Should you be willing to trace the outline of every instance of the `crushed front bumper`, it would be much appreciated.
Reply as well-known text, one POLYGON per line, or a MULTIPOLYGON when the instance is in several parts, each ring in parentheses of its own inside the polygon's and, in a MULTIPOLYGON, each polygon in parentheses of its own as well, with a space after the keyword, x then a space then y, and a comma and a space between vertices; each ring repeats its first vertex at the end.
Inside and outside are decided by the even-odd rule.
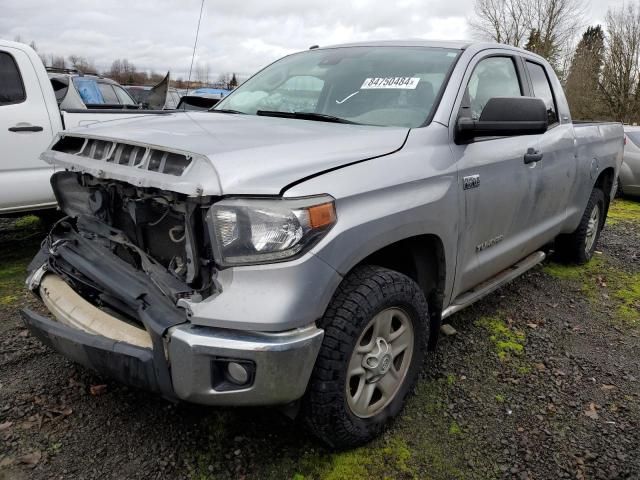
POLYGON ((164 397, 211 405, 269 405, 286 404, 303 396, 325 333, 314 325, 280 332, 245 331, 192 325, 186 311, 169 301, 146 275, 114 257, 112 253, 85 239, 78 237, 57 247, 54 253, 44 248, 31 264, 27 286, 42 298, 53 318, 48 318, 26 309, 22 314, 29 331, 44 343, 80 364, 127 384, 160 393, 164 397), (58 274, 61 265, 68 265, 112 298, 117 298, 139 323, 139 332, 130 332, 133 324, 93 305, 68 285, 58 274), (230 363, 243 366, 247 372, 245 382, 233 381, 233 375, 229 374, 230 363), (128 329, 130 334, 125 337, 122 332, 128 329))
POLYGON ((21 314, 30 332, 45 344, 77 363, 129 385, 159 393, 168 398, 210 405, 272 405, 285 404, 300 398, 304 392, 322 341, 323 331, 314 326, 281 333, 240 332, 193 326, 188 324, 173 327, 166 336, 166 348, 167 362, 155 362, 153 349, 144 348, 83 331, 25 309, 21 314), (251 364, 255 367, 250 383, 236 388, 216 377, 223 374, 218 367, 220 361, 227 362, 231 360, 251 364))

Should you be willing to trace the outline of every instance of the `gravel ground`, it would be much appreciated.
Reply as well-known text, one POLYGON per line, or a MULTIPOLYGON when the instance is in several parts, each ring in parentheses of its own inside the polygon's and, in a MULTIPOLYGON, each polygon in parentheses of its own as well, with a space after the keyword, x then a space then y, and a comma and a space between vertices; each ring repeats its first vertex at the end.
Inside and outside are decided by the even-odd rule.
POLYGON ((640 205, 617 201, 612 221, 603 234, 595 262, 583 268, 561 266, 549 261, 452 319, 457 335, 443 338, 436 353, 430 356, 421 379, 403 414, 382 437, 365 447, 347 452, 330 452, 275 409, 213 409, 184 404, 174 405, 147 393, 127 388, 85 370, 46 348, 26 332, 17 313, 24 306, 42 308, 22 287, 25 265, 36 250, 43 231, 35 218, 0 221, 0 479, 135 479, 310 478, 553 479, 640 479, 640 205))

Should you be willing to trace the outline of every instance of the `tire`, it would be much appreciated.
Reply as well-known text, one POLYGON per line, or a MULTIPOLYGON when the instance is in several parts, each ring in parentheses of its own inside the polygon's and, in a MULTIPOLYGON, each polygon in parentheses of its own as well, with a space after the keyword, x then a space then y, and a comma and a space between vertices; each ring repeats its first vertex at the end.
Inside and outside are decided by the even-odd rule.
POLYGON ((615 195, 614 193, 615 198, 623 198, 625 194, 624 193, 623 186, 619 179, 620 178, 617 178, 613 188, 614 188, 615 195))
POLYGON ((602 190, 594 188, 589 199, 588 203, 579 225, 573 233, 559 236, 556 241, 556 250, 561 260, 571 263, 583 264, 590 261, 595 251, 600 234, 605 221, 605 196, 602 190))
POLYGON ((410 278, 400 273, 377 266, 362 266, 356 268, 343 280, 318 326, 325 329, 324 339, 302 405, 303 419, 313 433, 331 447, 341 449, 362 445, 380 434, 389 421, 401 411, 406 397, 411 392, 423 364, 429 338, 429 316, 427 302, 419 286, 410 278), (353 374, 360 368, 363 374, 353 374))

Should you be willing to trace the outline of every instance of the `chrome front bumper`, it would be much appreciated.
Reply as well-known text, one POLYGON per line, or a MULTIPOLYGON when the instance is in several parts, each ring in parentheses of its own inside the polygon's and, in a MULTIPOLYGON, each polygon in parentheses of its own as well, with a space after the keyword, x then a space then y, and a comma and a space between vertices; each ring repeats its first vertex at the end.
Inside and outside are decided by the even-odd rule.
POLYGON ((127 338, 140 338, 137 334, 124 337, 121 333, 135 327, 95 307, 79 295, 54 274, 37 272, 31 275, 26 284, 33 290, 38 290, 55 321, 27 310, 23 311, 23 319, 34 335, 59 352, 75 361, 99 372, 113 377, 124 383, 158 392, 167 397, 208 405, 272 405, 285 404, 300 398, 304 393, 323 339, 324 331, 314 325, 278 333, 253 332, 197 326, 187 323, 173 326, 154 341, 127 342, 127 338), (241 386, 228 381, 223 368, 230 361, 250 366, 251 374, 248 381, 241 386))
POLYGON ((196 403, 214 405, 264 405, 285 404, 300 398, 304 393, 323 339, 324 331, 314 326, 278 333, 245 332, 201 327, 186 324, 171 328, 168 337, 168 349, 173 387, 177 398, 196 403), (255 365, 255 372, 249 385, 229 390, 227 385, 222 388, 215 388, 221 380, 214 378, 221 373, 215 363, 219 361, 224 362, 237 360, 255 365))

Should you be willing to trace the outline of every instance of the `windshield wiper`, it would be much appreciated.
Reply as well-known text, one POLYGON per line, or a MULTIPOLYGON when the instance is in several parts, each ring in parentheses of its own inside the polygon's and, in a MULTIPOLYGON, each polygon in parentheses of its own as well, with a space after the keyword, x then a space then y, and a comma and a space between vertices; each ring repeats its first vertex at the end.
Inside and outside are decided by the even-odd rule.
POLYGON ((246 113, 241 111, 230 109, 215 109, 215 106, 208 110, 211 112, 215 112, 233 114, 244 114, 246 113))
POLYGON ((258 110, 255 115, 262 116, 269 116, 287 118, 291 118, 307 120, 321 121, 334 123, 353 124, 357 124, 359 123, 342 118, 324 114, 312 112, 287 112, 264 110, 258 110))

